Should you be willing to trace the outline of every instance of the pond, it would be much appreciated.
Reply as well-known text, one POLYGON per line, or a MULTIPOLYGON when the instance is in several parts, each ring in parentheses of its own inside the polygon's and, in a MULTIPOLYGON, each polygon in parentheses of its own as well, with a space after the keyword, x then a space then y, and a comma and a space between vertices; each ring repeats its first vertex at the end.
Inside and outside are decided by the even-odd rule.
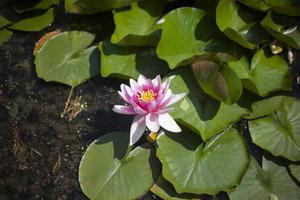
MULTIPOLYGON (((162 4, 156 1, 147 8, 143 3, 132 4, 133 11, 148 19, 146 15, 139 13, 139 9, 146 9, 149 14, 156 24, 154 32, 148 31, 131 36, 130 31, 137 31, 134 26, 129 32, 117 45, 110 43, 116 27, 116 13, 109 11, 88 15, 67 14, 62 1, 55 9, 55 21, 41 31, 35 32, 14 31, 10 39, 0 45, 0 199, 30 199, 87 200, 89 195, 95 195, 79 181, 79 166, 83 156, 91 143, 95 146, 105 144, 99 137, 111 132, 122 131, 129 132, 134 116, 121 115, 113 111, 114 106, 125 104, 118 92, 121 84, 134 85, 123 79, 113 78, 116 73, 122 78, 136 77, 141 73, 152 78, 154 73, 174 82, 170 86, 175 95, 184 92, 186 96, 178 106, 174 106, 174 117, 182 129, 182 133, 176 135, 166 131, 164 125, 158 124, 165 129, 159 132, 159 138, 149 148, 142 146, 149 141, 145 136, 134 145, 136 151, 141 145, 143 150, 156 149, 157 165, 150 163, 153 177, 151 191, 144 192, 140 200, 175 200, 184 199, 219 200, 236 200, 248 193, 243 180, 262 189, 259 194, 273 200, 282 195, 290 195, 279 190, 278 194, 267 182, 280 186, 288 183, 293 199, 300 200, 299 177, 293 170, 299 167, 300 132, 296 129, 300 123, 300 117, 293 109, 299 109, 300 87, 300 42, 292 43, 292 39, 300 39, 298 35, 291 35, 289 39, 264 32, 267 36, 256 44, 239 30, 226 31, 230 24, 223 23, 217 13, 216 25, 207 19, 213 12, 207 14, 198 8, 209 9, 224 14, 223 10, 243 8, 241 12, 250 8, 264 26, 269 16, 252 4, 234 3, 230 8, 227 0, 215 1, 211 4, 198 1, 178 1, 162 4), (136 65, 127 71, 113 66, 109 69, 105 68, 97 75, 72 88, 63 84, 45 81, 37 76, 34 53, 37 43, 48 32, 88 31, 96 36, 91 46, 104 42, 99 45, 102 61, 116 66, 122 62, 136 65), (210 43, 211 26, 218 26, 219 33, 213 35, 224 40, 210 43), (132 60, 120 58, 120 55, 125 57, 133 52, 137 57, 132 60), (273 46, 284 49, 276 54, 268 48, 273 46), (296 59, 289 63, 288 55, 291 51, 296 59), (140 49, 139 42, 144 42, 146 51, 140 49), (211 54, 201 54, 209 48, 213 49, 211 54), (231 49, 239 59, 232 60, 231 49), (155 15, 167 15, 163 20, 155 15), (272 177, 272 172, 283 174, 272 177), (158 167, 161 176, 155 174, 158 167), (107 58, 114 53, 119 56, 107 58), (275 137, 280 137, 282 141, 278 142, 275 137), (273 132, 278 135, 269 137, 273 132)), ((152 101, 160 92, 143 89, 145 93, 138 92, 138 100, 152 101)), ((113 185, 112 188, 123 192, 128 185, 113 185)), ((229 18, 238 17, 243 21, 245 16, 235 10, 236 16, 225 16, 229 18)), ((114 150, 118 153, 118 142, 112 141, 114 150)), ((105 161, 95 159, 95 164, 106 165, 105 161)), ((119 14, 131 10, 126 7, 118 10, 119 14)), ((131 149, 126 147, 124 159, 131 149)), ((124 167, 123 159, 120 159, 120 168, 124 167)), ((145 124, 146 134, 150 130, 149 126, 145 124)), ((299 23, 299 15, 293 22, 299 23)), ((118 23, 122 29, 122 19, 118 23)), ((124 141, 120 141, 120 146, 124 145, 124 141)))

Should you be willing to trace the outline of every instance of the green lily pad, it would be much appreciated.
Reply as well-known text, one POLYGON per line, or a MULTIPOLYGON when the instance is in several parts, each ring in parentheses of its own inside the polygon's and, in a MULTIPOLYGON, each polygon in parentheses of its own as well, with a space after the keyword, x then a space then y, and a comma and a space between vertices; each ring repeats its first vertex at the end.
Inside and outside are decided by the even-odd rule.
POLYGON ((119 8, 124 7, 129 5, 136 0, 100 0, 102 1, 96 0, 65 0, 65 9, 67 13, 82 14, 84 15, 89 14, 93 14, 110 10, 119 8))
POLYGON ((284 42, 288 45, 294 48, 299 49, 300 49, 300 32, 297 28, 296 22, 294 23, 293 23, 291 18, 287 18, 286 16, 272 15, 271 11, 268 14, 261 23, 265 29, 269 32, 275 37, 284 42), (289 29, 285 29, 288 23, 291 27, 289 29), (295 26, 293 26, 289 24, 293 24, 295 26), (275 21, 274 19, 276 19, 276 23, 275 21))
POLYGON ((220 101, 224 102, 228 104, 232 104, 239 99, 242 93, 242 83, 238 76, 233 71, 233 70, 226 65, 222 65, 220 66, 214 62, 208 61, 202 60, 204 61, 199 61, 192 64, 192 68, 195 76, 202 89, 208 94, 214 98, 220 101))
POLYGON ((129 143, 129 134, 122 132, 114 132, 103 136, 94 141, 88 148, 82 158, 79 168, 79 181, 82 190, 87 197, 94 200, 114 200, 118 199, 129 200, 136 199, 146 193, 150 188, 152 186, 160 171, 160 164, 155 156, 153 147, 151 144, 147 144, 137 147, 127 154, 129 143))
POLYGON ((10 39, 13 34, 13 32, 6 29, 2 29, 1 31, 0 29, 0 45, 1 45, 9 39, 10 39))
POLYGON ((188 127, 195 132, 200 135, 204 141, 206 141, 213 136, 217 134, 226 128, 229 124, 233 124, 244 116, 248 113, 248 110, 240 107, 236 104, 229 105, 218 101, 212 98, 203 92, 199 85, 194 77, 192 70, 188 67, 182 67, 175 71, 170 75, 176 75, 172 81, 170 87, 174 93, 186 93, 185 98, 175 107, 171 114, 178 122, 188 127))
POLYGON ((300 196, 300 191, 297 185, 293 181, 284 167, 279 166, 274 163, 263 158, 262 169, 259 165, 256 160, 252 158, 248 169, 243 177, 240 185, 233 191, 229 193, 230 200, 255 200, 253 199, 262 200, 298 200, 300 196))
POLYGON ((8 27, 8 28, 12 30, 25 31, 29 32, 40 31, 45 28, 49 26, 54 20, 54 8, 51 8, 43 14, 39 16, 34 17, 21 20, 15 23, 8 27))
POLYGON ((65 32, 57 35, 48 40, 36 53, 35 64, 38 77, 43 79, 46 81, 53 81, 58 82, 69 85, 73 87, 78 85, 89 78, 98 74, 99 72, 99 54, 98 50, 96 46, 94 46, 87 48, 93 41, 95 36, 87 32, 72 31, 70 32, 65 32))
POLYGON ((291 172, 292 176, 296 178, 299 183, 300 181, 300 166, 298 165, 291 164, 293 165, 289 165, 289 168, 291 172))
POLYGON ((270 9, 270 6, 263 0, 239 0, 237 1, 249 7, 262 11, 266 11, 270 9))
POLYGON ((160 176, 150 190, 150 191, 164 200, 201 200, 201 199, 200 195, 193 194, 189 193, 184 193, 178 194, 171 183, 169 182, 161 176, 160 176))
POLYGON ((101 53, 101 74, 103 77, 112 76, 123 78, 133 78, 137 79, 140 74, 142 74, 150 78, 154 78, 158 74, 165 74, 168 72, 168 68, 167 63, 160 59, 156 56, 155 49, 150 47, 134 47, 118 46, 111 43, 107 41, 104 41, 99 44, 99 48, 101 53))
POLYGON ((254 13, 252 13, 238 5, 235 1, 229 0, 220 0, 220 1, 217 7, 216 16, 216 20, 217 24, 220 29, 227 37, 236 42, 242 46, 249 49, 253 49, 262 41, 269 39, 269 35, 263 29, 258 22, 254 13))
POLYGON ((271 56, 267 56, 264 50, 260 50, 253 56, 250 67, 246 57, 242 58, 238 61, 233 61, 228 63, 232 70, 243 80, 243 84, 246 88, 255 93, 261 96, 265 96, 271 92, 279 90, 289 90, 291 86, 291 81, 290 72, 287 64, 284 59, 277 55, 271 56))
MULTIPOLYGON (((38 2, 39 1, 35 2, 34 3, 35 4, 27 6, 27 4, 26 2, 25 4, 23 0, 18 0, 20 1, 13 1, 13 3, 15 10, 19 13, 27 12, 30 11, 37 10, 41 9, 41 10, 50 8, 50 7, 54 5, 58 5, 59 4, 59 0, 42 0, 38 2)), ((27 2, 30 4, 32 4, 31 2, 27 2)))
POLYGON ((114 10, 114 20, 116 27, 114 32, 111 37, 111 42, 115 44, 122 45, 131 46, 129 45, 138 46, 153 46, 157 43, 160 38, 160 34, 156 33, 159 27, 156 23, 161 15, 162 11, 164 7, 164 1, 158 0, 151 0, 153 1, 145 0, 140 1, 131 3, 131 9, 123 10, 114 10))
POLYGON ((162 168, 163 176, 174 185, 176 191, 180 193, 185 192, 200 194, 204 193, 211 194, 215 194, 221 191, 227 191, 234 186, 238 185, 244 172, 248 168, 249 157, 245 142, 240 134, 234 129, 230 128, 210 140, 206 144, 201 143, 201 139, 196 135, 184 129, 181 133, 171 133, 161 131, 157 139, 157 156, 162 163, 162 168))
POLYGON ((264 0, 271 8, 271 10, 277 13, 283 14, 291 16, 300 16, 300 3, 299 1, 291 0, 264 0))
POLYGON ((206 53, 204 49, 206 44, 210 38, 212 26, 213 26, 207 15, 205 11, 196 8, 184 7, 173 10, 163 17, 162 21, 164 21, 162 25, 162 35, 157 47, 157 55, 168 62, 170 68, 173 69, 180 65, 185 65, 186 63, 182 64, 183 61, 190 59, 196 56, 204 55, 206 53), (196 34, 197 26, 203 28, 202 32, 196 34))
MULTIPOLYGON (((280 103, 280 99, 276 99, 274 98, 257 102, 255 107, 258 108, 269 103, 269 107, 276 108, 271 114, 261 118, 249 121, 249 129, 252 139, 255 144, 277 156, 281 156, 293 161, 297 161, 300 160, 300 113, 298 112, 300 108, 300 101, 294 98, 290 97, 282 97, 280 103)), ((271 109, 265 109, 265 113, 271 112, 271 109)))

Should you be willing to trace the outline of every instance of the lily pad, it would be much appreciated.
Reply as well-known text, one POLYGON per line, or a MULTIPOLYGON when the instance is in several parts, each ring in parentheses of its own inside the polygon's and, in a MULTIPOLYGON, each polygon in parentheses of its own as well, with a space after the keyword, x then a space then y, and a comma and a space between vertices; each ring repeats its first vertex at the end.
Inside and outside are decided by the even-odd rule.
POLYGON ((9 39, 10 39, 13 34, 13 32, 6 29, 2 29, 1 31, 0 29, 0 45, 1 45, 9 39))
POLYGON ((154 78, 158 74, 165 74, 168 72, 168 68, 167 63, 160 59, 156 56, 155 49, 150 47, 134 47, 118 46, 111 43, 107 41, 104 41, 99 44, 99 48, 101 53, 101 74, 103 77, 112 76, 124 78, 129 78, 131 77, 137 79, 140 74, 142 74, 150 78, 154 78))
POLYGON ((195 76, 202 89, 208 94, 214 98, 220 101, 224 102, 228 104, 232 104, 239 99, 242 93, 242 83, 238 76, 237 76, 233 70, 226 65, 222 65, 220 66, 214 62, 208 61, 202 60, 204 61, 199 61, 192 64, 192 68, 195 76))
POLYGON ((265 29, 269 32, 275 37, 284 42, 288 45, 294 48, 299 49, 300 49, 300 32, 297 27, 296 21, 293 23, 291 18, 286 18, 288 17, 284 16, 275 15, 270 12, 268 14, 261 23, 265 29), (286 30, 288 24, 290 27, 286 30), (276 18, 276 22, 274 19, 272 18, 276 18))
POLYGON ((230 128, 211 139, 206 144, 202 143, 200 138, 196 135, 184 129, 181 133, 171 133, 161 131, 157 139, 157 156, 162 163, 163 168, 162 171, 165 178, 173 184, 178 193, 187 192, 199 194, 205 193, 210 194, 215 194, 221 191, 227 191, 234 186, 238 185, 245 170, 247 169, 249 160, 248 152, 244 141, 241 135, 234 129, 230 128))
POLYGON ((15 23, 8 27, 8 28, 12 30, 25 31, 29 32, 40 31, 49 26, 54 20, 54 8, 51 8, 43 14, 39 16, 34 17, 21 20, 15 23))
POLYGON ((216 20, 217 24, 220 29, 227 37, 241 45, 249 49, 253 49, 262 41, 269 39, 269 35, 263 29, 258 22, 254 13, 252 13, 238 5, 235 1, 229 0, 220 0, 220 1, 217 7, 216 16, 216 20))
POLYGON ((229 104, 222 103, 212 98, 203 92, 199 85, 194 77, 192 70, 188 67, 182 67, 170 74, 175 76, 171 83, 171 88, 174 93, 180 93, 184 92, 186 95, 182 102, 175 107, 171 114, 178 122, 188 127, 195 132, 200 135, 204 141, 206 141, 213 136, 217 134, 226 128, 229 124, 233 124, 244 116, 248 113, 248 110, 238 106, 237 104, 227 105, 229 104))
POLYGON ((298 200, 300 196, 300 191, 297 185, 293 181, 284 167, 279 166, 274 163, 263 158, 262 169, 259 165, 256 160, 252 157, 250 165, 243 178, 240 185, 233 191, 229 193, 230 200, 252 200, 256 199, 263 200, 286 200, 284 199, 293 200, 298 200))
MULTIPOLYGON (((47 9, 54 5, 58 5, 59 4, 59 0, 43 0, 34 2, 34 4, 29 6, 26 5, 27 3, 27 1, 25 4, 23 0, 19 0, 21 1, 13 1, 13 3, 15 10, 19 13, 21 13, 36 10, 40 10, 47 9)), ((29 4, 33 4, 30 2, 28 2, 29 4)))
POLYGON ((96 0, 65 0, 65 9, 68 13, 81 14, 85 15, 88 14, 93 14, 119 8, 130 5, 133 2, 137 0, 100 0, 102 1, 96 0))
POLYGON ((96 200, 114 200, 122 198, 124 200, 129 200, 136 199, 146 193, 153 184, 159 173, 160 169, 160 164, 155 156, 153 146, 149 144, 142 145, 128 152, 129 140, 129 134, 122 132, 113 132, 97 139, 89 146, 82 158, 79 169, 79 180, 81 188, 85 195, 91 199, 96 200))
POLYGON ((78 85, 87 79, 98 74, 99 72, 99 53, 97 47, 93 46, 89 48, 87 48, 93 41, 95 36, 87 32, 72 31, 70 32, 65 32, 57 35, 48 40, 36 53, 35 63, 36 67, 36 71, 38 76, 46 81, 53 81, 63 83, 74 87, 78 85))
POLYGON ((292 176, 296 178, 299 183, 300 181, 300 166, 298 165, 291 164, 293 165, 289 165, 289 168, 291 172, 292 176))
POLYGON ((162 21, 165 21, 162 25, 162 35, 157 47, 157 55, 168 62, 170 68, 173 69, 178 66, 184 61, 192 58, 196 56, 203 55, 206 53, 204 49, 208 39, 207 37, 210 35, 211 24, 206 16, 206 12, 196 8, 184 7, 173 10, 163 17, 162 21), (204 35, 197 37, 196 32, 197 25, 206 30, 202 30, 204 35))
POLYGON ((193 194, 189 193, 184 193, 178 194, 175 190, 172 184, 165 179, 161 176, 160 176, 150 190, 150 191, 164 200, 201 200, 201 199, 200 195, 193 194))
POLYGON ((144 46, 146 45, 153 46, 157 43, 160 38, 160 34, 155 32, 158 30, 159 26, 156 24, 161 14, 164 7, 164 1, 158 0, 144 0, 140 1, 131 3, 131 9, 122 9, 114 11, 114 20, 116 27, 114 32, 111 37, 111 42, 115 44, 122 45, 131 46, 129 45, 138 46, 144 46))
MULTIPOLYGON (((277 156, 281 156, 293 161, 300 161, 300 113, 298 112, 300 108, 300 101, 294 98, 290 97, 281 97, 281 103, 279 98, 274 98, 257 102, 255 106, 256 108, 263 107, 262 105, 270 104, 269 107, 276 109, 267 116, 253 120, 249 121, 249 129, 252 139, 255 144, 277 156)), ((272 109, 264 109, 267 115, 272 109)))
POLYGON ((266 11, 270 9, 270 6, 263 0, 239 0, 237 1, 249 7, 262 11, 266 11))
POLYGON ((271 92, 279 90, 289 90, 291 86, 291 79, 289 70, 288 65, 282 57, 276 55, 272 56, 267 56, 264 50, 260 50, 253 56, 250 67, 246 58, 244 57, 237 61, 227 62, 233 71, 235 71, 238 76, 243 80, 243 84, 246 88, 255 93, 261 96, 265 96, 271 92))

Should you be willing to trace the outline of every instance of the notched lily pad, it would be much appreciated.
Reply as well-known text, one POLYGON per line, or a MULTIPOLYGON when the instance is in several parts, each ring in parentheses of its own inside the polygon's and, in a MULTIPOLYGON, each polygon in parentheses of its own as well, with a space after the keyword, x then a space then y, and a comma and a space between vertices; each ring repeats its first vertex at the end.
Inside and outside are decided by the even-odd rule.
POLYGON ((97 139, 89 146, 82 158, 79 168, 79 180, 81 188, 85 195, 91 199, 96 200, 114 200, 119 199, 130 200, 139 198, 148 191, 153 184, 160 171, 160 164, 155 156, 153 146, 150 144, 145 144, 134 149, 127 154, 129 143, 129 134, 122 132, 112 132, 97 139))
POLYGON ((244 87, 257 94, 261 96, 265 96, 271 92, 279 90, 290 90, 291 86, 291 78, 289 69, 288 65, 285 60, 280 57, 276 55, 272 56, 267 56, 264 50, 258 50, 253 57, 250 65, 245 57, 244 57, 237 61, 228 62, 228 64, 235 73, 242 79, 244 87))
POLYGON ((87 32, 72 31, 70 32, 65 32, 57 35, 48 40, 36 53, 35 61, 37 76, 47 81, 53 81, 63 83, 74 87, 78 85, 89 78, 98 74, 99 72, 99 54, 98 50, 96 46, 94 46, 87 48, 93 41, 95 36, 87 32))
POLYGON ((300 113, 298 112, 300 108, 300 101, 294 98, 290 97, 283 97, 275 97, 257 102, 253 104, 254 116, 259 117, 264 116, 264 117, 256 119, 249 121, 249 129, 252 139, 255 144, 277 156, 281 156, 293 161, 300 161, 300 113), (261 108, 261 111, 256 111, 261 108))
POLYGON ((248 166, 249 158, 247 149, 244 141, 241 135, 234 129, 230 128, 211 139, 205 144, 201 142, 200 138, 196 135, 184 129, 181 133, 172 133, 161 131, 157 141, 157 155, 162 163, 163 168, 162 172, 164 177, 173 184, 178 193, 187 192, 199 194, 205 193, 208 194, 215 194, 221 191, 227 191, 234 186, 239 184, 241 177, 248 166))
POLYGON ((206 141, 213 136, 225 129, 228 125, 233 123, 237 121, 247 114, 248 110, 241 107, 236 104, 229 105, 218 101, 212 98, 203 92, 196 80, 190 67, 181 67, 169 75, 175 75, 175 77, 171 83, 171 88, 174 93, 180 93, 184 92, 186 95, 182 102, 178 106, 174 107, 174 109, 171 114, 178 122, 183 124, 198 134, 201 135, 202 139, 206 141))
POLYGON ((283 200, 287 199, 292 200, 298 200, 300 196, 300 192, 299 188, 293 181, 284 167, 279 166, 274 163, 263 158, 262 169, 259 165, 256 160, 252 157, 249 167, 244 176, 239 186, 233 191, 228 193, 231 200, 240 200, 242 196, 243 200, 251 200, 255 199, 264 200, 283 200))

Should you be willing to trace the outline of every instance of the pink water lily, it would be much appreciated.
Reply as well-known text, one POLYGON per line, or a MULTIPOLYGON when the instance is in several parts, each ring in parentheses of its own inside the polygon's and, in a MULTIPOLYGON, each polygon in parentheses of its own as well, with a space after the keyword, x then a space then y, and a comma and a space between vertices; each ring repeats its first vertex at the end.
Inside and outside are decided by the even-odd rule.
POLYGON ((145 78, 143 75, 140 75, 137 82, 130 78, 130 87, 124 84, 121 84, 121 91, 118 92, 122 99, 125 101, 126 105, 115 105, 113 110, 118 113, 130 115, 136 115, 133 120, 130 131, 130 145, 133 145, 143 134, 146 128, 146 127, 152 132, 158 132, 160 126, 169 131, 174 132, 181 132, 181 128, 177 124, 173 118, 169 114, 169 112, 172 111, 172 105, 182 99, 185 95, 185 93, 175 94, 169 88, 172 77, 161 83, 161 78, 159 75, 153 80, 145 78))

